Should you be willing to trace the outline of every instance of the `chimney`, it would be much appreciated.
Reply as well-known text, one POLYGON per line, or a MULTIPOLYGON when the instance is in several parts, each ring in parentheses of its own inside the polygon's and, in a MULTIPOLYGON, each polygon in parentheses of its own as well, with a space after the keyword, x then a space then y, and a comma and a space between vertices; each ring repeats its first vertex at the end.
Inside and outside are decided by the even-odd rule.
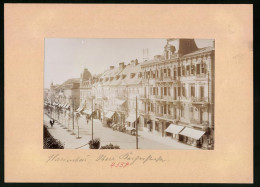
POLYGON ((110 66, 110 70, 114 69, 114 66, 110 66))
POLYGON ((137 59, 135 60, 131 60, 131 65, 134 66, 138 65, 138 60, 137 59))
POLYGON ((124 69, 125 65, 124 62, 120 62, 122 63, 119 63, 119 66, 120 70, 124 69))

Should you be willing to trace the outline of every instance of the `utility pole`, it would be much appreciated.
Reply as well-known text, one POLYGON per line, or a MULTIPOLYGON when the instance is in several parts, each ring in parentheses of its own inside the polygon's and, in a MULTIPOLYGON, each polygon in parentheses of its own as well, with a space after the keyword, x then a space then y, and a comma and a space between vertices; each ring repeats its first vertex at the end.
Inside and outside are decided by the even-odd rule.
POLYGON ((75 135, 74 130, 74 117, 75 107, 75 103, 74 105, 75 98, 74 100, 72 96, 72 105, 73 109, 72 107, 73 113, 72 112, 73 116, 73 130, 71 134, 71 135, 75 135))
POLYGON ((137 95, 136 97, 136 122, 135 120, 136 126, 136 149, 138 149, 138 130, 137 117, 137 107, 138 109, 137 102, 137 95))
POLYGON ((93 95, 92 98, 92 111, 91 115, 92 125, 92 144, 93 142, 93 95))

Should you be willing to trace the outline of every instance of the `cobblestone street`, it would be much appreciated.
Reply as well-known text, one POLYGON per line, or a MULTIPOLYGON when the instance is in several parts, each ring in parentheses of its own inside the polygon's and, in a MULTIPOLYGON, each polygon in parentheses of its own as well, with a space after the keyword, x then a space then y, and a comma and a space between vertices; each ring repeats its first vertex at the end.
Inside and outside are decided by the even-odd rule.
MULTIPOLYGON (((87 149, 89 148, 87 144, 90 139, 91 141, 91 122, 90 120, 88 126, 86 122, 82 116, 79 120, 79 133, 80 139, 77 139, 78 133, 78 127, 76 122, 74 128, 75 135, 71 135, 72 131, 72 125, 69 126, 70 132, 68 129, 64 129, 63 125, 56 122, 52 128, 51 128, 49 123, 50 119, 47 115, 44 115, 44 122, 48 127, 48 129, 52 136, 57 139, 64 143, 65 149, 87 149)), ((101 142, 101 147, 110 143, 115 144, 120 146, 120 149, 136 149, 136 137, 128 134, 117 131, 113 131, 112 129, 107 127, 103 127, 100 121, 96 119, 93 120, 94 132, 94 138, 100 138, 101 142)), ((188 149, 192 149, 194 150, 198 148, 181 143, 168 137, 160 137, 155 135, 151 135, 145 132, 139 131, 139 149, 156 149, 154 150, 163 149, 175 149, 179 150, 188 149)))

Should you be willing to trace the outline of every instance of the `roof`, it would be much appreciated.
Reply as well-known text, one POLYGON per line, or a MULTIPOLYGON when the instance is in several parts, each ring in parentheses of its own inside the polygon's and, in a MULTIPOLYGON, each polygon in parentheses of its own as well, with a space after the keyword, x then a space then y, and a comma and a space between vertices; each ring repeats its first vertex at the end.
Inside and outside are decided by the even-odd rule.
POLYGON ((72 78, 67 80, 63 83, 61 84, 63 85, 70 84, 74 83, 77 83, 81 80, 78 78, 72 78))
POLYGON ((130 64, 128 65, 127 65, 125 69, 119 74, 122 75, 125 75, 125 77, 124 79, 122 79, 122 76, 121 77, 117 83, 117 85, 126 85, 139 84, 141 82, 141 78, 138 78, 138 73, 141 72, 141 64, 134 65, 130 64), (132 79, 131 77, 132 73, 136 74, 135 75, 132 79))
POLYGON ((141 66, 148 65, 153 63, 157 63, 160 62, 160 61, 156 59, 152 59, 152 60, 145 61, 141 63, 141 66))
POLYGON ((101 74, 100 78, 108 78, 113 77, 120 73, 122 70, 118 67, 116 68, 106 70, 103 74, 102 72, 102 76, 101 74))
POLYGON ((213 47, 204 47, 206 48, 201 48, 191 53, 185 54, 187 55, 183 55, 181 58, 189 57, 194 55, 198 55, 202 53, 213 51, 216 49, 213 47))

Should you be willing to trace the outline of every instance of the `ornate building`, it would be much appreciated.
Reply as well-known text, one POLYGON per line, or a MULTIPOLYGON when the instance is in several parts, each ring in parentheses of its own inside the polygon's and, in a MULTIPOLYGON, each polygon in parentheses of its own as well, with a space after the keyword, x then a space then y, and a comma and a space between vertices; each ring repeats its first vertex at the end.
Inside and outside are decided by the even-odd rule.
POLYGON ((142 89, 140 99, 142 100, 141 119, 145 131, 163 136, 170 136, 188 144, 201 145, 205 147, 212 144, 214 131, 214 47, 209 47, 198 49, 193 39, 173 39, 167 41, 163 56, 156 55, 153 60, 147 61, 141 64, 143 74, 142 89))

